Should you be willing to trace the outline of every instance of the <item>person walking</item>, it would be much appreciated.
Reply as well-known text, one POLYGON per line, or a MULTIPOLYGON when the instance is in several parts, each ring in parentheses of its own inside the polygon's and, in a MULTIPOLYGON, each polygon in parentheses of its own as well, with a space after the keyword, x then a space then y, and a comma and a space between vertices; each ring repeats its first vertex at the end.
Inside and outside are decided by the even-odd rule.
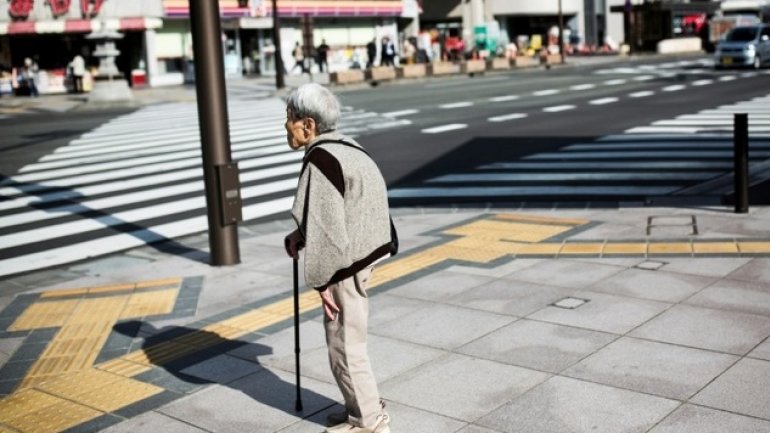
POLYGON ((394 66, 395 50, 395 46, 393 42, 387 36, 382 39, 381 56, 381 66, 394 66))
POLYGON ((39 92, 37 86, 37 78, 39 70, 38 64, 30 58, 25 58, 24 63, 24 67, 22 72, 22 76, 25 83, 29 90, 29 97, 39 97, 39 92))
POLYGON ((367 54, 367 60, 366 69, 371 69, 374 65, 376 54, 376 39, 372 39, 366 46, 367 54))
POLYGON ((324 324, 331 370, 345 401, 345 411, 329 415, 327 433, 389 433, 389 416, 380 397, 367 352, 368 301, 367 287, 376 263, 394 253, 397 239, 389 215, 386 185, 379 169, 360 144, 336 130, 341 107, 336 97, 327 89, 315 82, 296 88, 287 98, 286 125, 288 145, 294 150, 304 149, 305 156, 291 213, 298 228, 285 237, 285 248, 289 256, 297 259, 300 250, 304 249, 304 270, 306 284, 320 293, 324 314, 324 324))
POLYGON ((71 63, 73 80, 73 85, 75 93, 79 94, 84 92, 83 79, 86 71, 84 58, 78 54, 73 59, 71 63))
POLYGON ((326 39, 322 39, 322 42, 317 49, 318 57, 319 68, 322 73, 326 70, 328 73, 328 53, 330 49, 325 40, 326 39))
POLYGON ((298 66, 300 70, 300 74, 305 73, 304 59, 304 55, 302 46, 297 41, 293 50, 292 55, 295 61, 295 65, 292 68, 292 73, 298 66))

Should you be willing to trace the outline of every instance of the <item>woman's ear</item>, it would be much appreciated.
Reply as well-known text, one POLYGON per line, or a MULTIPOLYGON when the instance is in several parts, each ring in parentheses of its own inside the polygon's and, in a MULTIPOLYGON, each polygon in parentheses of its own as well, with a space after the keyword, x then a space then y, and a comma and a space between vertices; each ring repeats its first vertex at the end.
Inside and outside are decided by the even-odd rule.
POLYGON ((305 118, 303 122, 303 127, 306 137, 310 135, 311 133, 315 136, 316 127, 316 123, 314 119, 310 118, 305 118))

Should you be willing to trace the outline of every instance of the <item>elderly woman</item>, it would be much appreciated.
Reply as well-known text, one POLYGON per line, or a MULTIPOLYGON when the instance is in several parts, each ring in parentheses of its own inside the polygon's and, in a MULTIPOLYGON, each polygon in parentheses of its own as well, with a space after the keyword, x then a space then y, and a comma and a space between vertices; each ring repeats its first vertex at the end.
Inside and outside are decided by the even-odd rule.
POLYGON ((299 229, 286 236, 286 252, 296 259, 301 248, 305 251, 305 280, 308 286, 320 291, 325 317, 324 322, 331 369, 345 401, 345 413, 331 414, 327 419, 329 433, 390 433, 388 416, 380 398, 367 353, 368 302, 366 289, 375 263, 394 252, 395 233, 390 222, 385 182, 377 166, 357 142, 335 131, 340 114, 339 102, 329 90, 317 84, 305 84, 288 95, 286 128, 288 144, 293 149, 306 149, 292 213, 299 229))

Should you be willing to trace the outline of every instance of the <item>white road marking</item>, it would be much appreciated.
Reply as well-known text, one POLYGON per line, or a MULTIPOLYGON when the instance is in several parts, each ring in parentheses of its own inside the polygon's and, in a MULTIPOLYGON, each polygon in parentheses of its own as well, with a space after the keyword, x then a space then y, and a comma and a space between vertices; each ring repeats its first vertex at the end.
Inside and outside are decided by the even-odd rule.
POLYGON ((635 81, 648 81, 654 79, 655 77, 651 75, 643 75, 632 78, 635 81))
POLYGON ((625 79, 615 79, 613 80, 609 80, 604 82, 605 85, 607 85, 611 86, 624 84, 628 81, 625 79))
POLYGON ((590 101, 589 100, 589 104, 594 105, 603 105, 612 103, 616 102, 620 99, 616 97, 606 97, 604 98, 597 99, 590 101))
POLYGON ((397 111, 385 113, 381 114, 386 117, 397 117, 411 115, 419 113, 419 110, 415 109, 409 109, 405 110, 397 111))
POLYGON ((663 88, 662 87, 662 91, 667 92, 672 92, 682 90, 686 88, 686 86, 684 85, 671 85, 663 88))
POLYGON ((723 82, 732 81, 737 79, 737 77, 733 75, 726 75, 728 76, 723 76, 718 79, 718 80, 723 82))
POLYGON ((552 95, 560 93, 560 90, 556 89, 545 89, 547 90, 542 90, 533 92, 534 97, 535 96, 545 96, 552 95))
POLYGON ((449 131, 462 129, 467 128, 467 124, 449 124, 430 128, 424 129, 420 132, 428 134, 434 134, 441 133, 449 131))
POLYGON ((543 108, 543 111, 551 113, 565 111, 571 110, 576 108, 576 106, 574 105, 561 105, 557 106, 554 106, 543 108))
POLYGON ((578 85, 574 85, 569 88, 572 90, 576 90, 576 91, 592 89, 596 87, 596 85, 594 84, 582 84, 578 85))
POLYGON ((654 95, 656 93, 653 91, 638 91, 640 92, 636 92, 629 94, 629 97, 634 98, 640 98, 654 95))
POLYGON ((714 81, 710 79, 701 79, 703 80, 699 80, 692 82, 693 87, 694 86, 703 86, 708 85, 713 83, 714 81))
POLYGON ((519 95, 505 95, 507 96, 502 96, 494 97, 490 98, 489 101, 494 102, 501 102, 517 100, 519 99, 519 95))
POLYGON ((439 105, 439 108, 444 109, 450 109, 466 107, 473 106, 474 104, 473 102, 469 101, 462 101, 464 102, 451 103, 447 104, 439 105))
POLYGON ((489 118, 488 121, 493 122, 503 122, 505 121, 519 119, 528 117, 527 116, 527 114, 521 113, 513 113, 511 114, 492 117, 489 118))

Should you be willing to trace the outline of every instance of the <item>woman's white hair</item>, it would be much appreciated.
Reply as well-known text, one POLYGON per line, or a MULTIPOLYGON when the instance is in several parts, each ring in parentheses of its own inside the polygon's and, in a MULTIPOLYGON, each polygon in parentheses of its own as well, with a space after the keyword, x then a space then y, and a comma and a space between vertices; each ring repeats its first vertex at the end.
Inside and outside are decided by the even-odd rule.
POLYGON ((338 100, 334 94, 326 88, 316 83, 309 83, 302 85, 291 92, 287 98, 287 106, 295 119, 308 118, 314 119, 316 123, 316 129, 319 134, 331 131, 337 129, 337 122, 340 116, 340 105, 338 100))

